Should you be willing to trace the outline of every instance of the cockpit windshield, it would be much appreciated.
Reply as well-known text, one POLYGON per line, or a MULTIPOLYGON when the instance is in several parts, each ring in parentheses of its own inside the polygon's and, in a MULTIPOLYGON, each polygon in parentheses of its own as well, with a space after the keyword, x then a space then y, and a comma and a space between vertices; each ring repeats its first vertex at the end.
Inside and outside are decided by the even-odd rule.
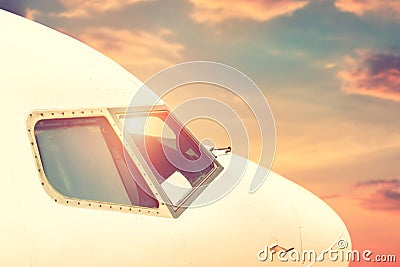
POLYGON ((137 113, 126 115, 120 118, 124 124, 125 135, 127 135, 131 138, 151 170, 157 180, 174 206, 180 205, 191 192, 202 184, 218 167, 215 162, 215 158, 167 111, 157 111, 145 113, 137 113))
POLYGON ((125 211, 143 214, 144 208, 149 215, 178 217, 185 209, 191 205, 223 169, 211 152, 204 147, 168 110, 166 106, 159 106, 151 111, 149 107, 139 107, 132 112, 123 108, 98 109, 54 111, 36 111, 31 113, 26 122, 42 186, 57 203, 103 209, 107 206, 111 211, 117 205, 119 211, 125 211))
POLYGON ((153 208, 158 207, 158 203, 151 191, 147 187, 140 173, 130 159, 124 161, 123 148, 117 136, 106 119, 102 117, 92 117, 90 118, 72 118, 40 120, 35 127, 35 135, 43 165, 43 168, 50 183, 56 190, 65 196, 72 198, 153 208))

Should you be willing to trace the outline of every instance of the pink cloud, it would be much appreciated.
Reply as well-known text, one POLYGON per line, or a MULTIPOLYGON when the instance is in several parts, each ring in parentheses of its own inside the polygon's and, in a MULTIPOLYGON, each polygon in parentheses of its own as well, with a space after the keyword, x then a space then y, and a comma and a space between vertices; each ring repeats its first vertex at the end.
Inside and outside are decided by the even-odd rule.
POLYGON ((305 7, 309 2, 305 0, 284 0, 280 1, 274 0, 238 0, 234 1, 220 0, 189 0, 193 5, 194 8, 190 18, 199 23, 216 24, 231 19, 248 19, 262 22, 267 21, 279 16, 290 15, 297 10, 305 7))
POLYGON ((361 16, 369 13, 373 13, 377 14, 380 13, 384 13, 385 17, 391 17, 395 19, 400 19, 400 1, 396 0, 336 0, 335 5, 340 11, 352 13, 361 16))
POLYGON ((377 210, 396 211, 400 211, 400 180, 396 179, 390 180, 371 180, 364 182, 356 183, 355 187, 357 190, 362 192, 362 196, 359 199, 362 206, 368 209, 377 210))
POLYGON ((140 2, 147 1, 149 0, 117 0, 119 1, 111 0, 104 0, 100 1, 96 0, 58 0, 66 9, 66 10, 58 14, 52 14, 56 16, 69 18, 74 17, 90 17, 94 13, 102 13, 108 11, 121 9, 129 5, 134 4, 140 2))
POLYGON ((36 18, 42 14, 39 10, 35 9, 28 8, 27 10, 26 8, 26 12, 25 17, 28 19, 32 20, 36 20, 36 18))
POLYGON ((348 94, 358 94, 365 95, 396 101, 400 101, 400 54, 387 52, 383 53, 377 53, 369 51, 358 51, 358 58, 347 57, 347 60, 349 67, 338 72, 338 76, 342 81, 342 91, 348 94))
POLYGON ((155 32, 138 31, 134 32, 126 30, 113 29, 105 27, 99 28, 91 28, 85 29, 83 33, 78 36, 80 40, 109 56, 140 78, 144 79, 166 67, 177 63, 182 60, 181 52, 184 48, 183 44, 167 40, 167 37, 173 33, 169 30, 165 29, 161 29, 155 32))

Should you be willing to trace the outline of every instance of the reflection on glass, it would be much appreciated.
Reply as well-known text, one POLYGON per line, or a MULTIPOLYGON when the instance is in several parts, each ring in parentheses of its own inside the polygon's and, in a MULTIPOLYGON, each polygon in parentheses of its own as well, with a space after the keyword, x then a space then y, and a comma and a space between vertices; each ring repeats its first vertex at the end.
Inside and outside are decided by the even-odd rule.
POLYGON ((127 116, 122 118, 125 130, 133 140, 160 184, 170 199, 173 205, 177 205, 215 169, 214 160, 201 149, 199 144, 171 117, 169 117, 167 112, 141 113, 127 116))
POLYGON ((158 202, 153 195, 149 195, 142 188, 146 186, 141 175, 132 162, 128 162, 130 169, 134 170, 135 180, 131 175, 124 158, 122 145, 106 119, 100 118, 80 118, 43 120, 38 122, 35 127, 35 134, 45 174, 51 185, 59 192, 67 197, 112 203, 148 207, 158 207, 158 202), (141 187, 136 184, 141 181, 141 187))

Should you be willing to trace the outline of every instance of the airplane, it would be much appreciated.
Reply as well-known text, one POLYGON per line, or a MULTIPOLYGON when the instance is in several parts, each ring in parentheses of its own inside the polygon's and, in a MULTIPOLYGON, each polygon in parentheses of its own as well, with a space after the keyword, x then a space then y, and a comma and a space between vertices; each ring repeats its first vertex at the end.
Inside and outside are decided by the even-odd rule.
MULTIPOLYGON (((0 188, 1 218, 0 236, 1 266, 211 266, 348 266, 348 261, 320 261, 302 260, 285 262, 276 258, 279 251, 289 254, 294 251, 301 253, 307 250, 313 250, 319 253, 327 249, 338 249, 338 241, 346 243, 345 251, 351 250, 351 238, 343 220, 325 202, 304 188, 271 171, 265 182, 255 193, 249 194, 248 188, 255 170, 259 167, 256 163, 232 153, 216 158, 185 128, 182 133, 182 143, 189 158, 204 153, 209 161, 198 172, 186 173, 170 166, 159 148, 160 140, 150 135, 150 141, 156 148, 147 158, 143 156, 144 147, 135 141, 135 129, 130 130, 128 143, 123 142, 121 125, 127 120, 142 121, 144 116, 150 117, 157 123, 166 125, 166 117, 172 115, 167 106, 161 104, 151 108, 142 106, 128 112, 129 100, 143 84, 140 80, 109 58, 78 40, 28 19, 0 10, 0 25, 2 37, 0 48, 1 119, 0 188), (191 209, 190 204, 212 185, 212 181, 227 172, 227 166, 232 158, 246 163, 247 169, 239 183, 227 195, 211 204, 191 209), (189 189, 174 199, 169 197, 163 180, 169 177, 184 178, 189 189), (265 258, 267 253, 276 253, 274 261, 265 258), (180 205, 182 201, 188 203, 187 207, 180 205)), ((174 134, 180 123, 177 117, 166 126, 174 134)), ((168 149, 176 149, 172 144, 168 149)))

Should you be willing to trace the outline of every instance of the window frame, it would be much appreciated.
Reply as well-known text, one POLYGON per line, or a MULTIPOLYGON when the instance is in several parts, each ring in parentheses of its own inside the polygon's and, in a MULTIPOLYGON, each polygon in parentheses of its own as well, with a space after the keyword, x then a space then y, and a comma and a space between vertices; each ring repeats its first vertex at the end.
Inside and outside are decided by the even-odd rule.
MULTIPOLYGON (((131 138, 127 138, 124 141, 129 148, 132 149, 133 155, 138 155, 137 159, 142 166, 145 167, 147 173, 148 173, 152 183, 155 187, 162 199, 162 203, 167 207, 173 217, 176 218, 180 216, 187 208, 206 188, 222 171, 224 169, 211 152, 201 145, 200 146, 203 152, 207 154, 213 162, 216 167, 203 180, 198 183, 192 191, 187 195, 183 199, 177 206, 173 205, 171 201, 157 180, 147 162, 140 153, 139 149, 131 138)), ((156 105, 152 107, 144 106, 137 106, 126 108, 110 108, 109 110, 111 115, 121 132, 123 131, 123 124, 119 117, 120 116, 136 115, 142 113, 150 113, 167 112, 169 117, 174 120, 174 122, 181 126, 182 124, 169 109, 166 105, 156 105)), ((182 127, 187 135, 191 138, 193 142, 200 144, 196 137, 185 127, 182 127)))
MULTIPOLYGON (((122 121, 119 119, 121 115, 127 116, 139 113, 166 112, 174 119, 176 123, 181 124, 165 105, 159 105, 152 107, 145 107, 147 106, 135 107, 92 108, 84 109, 48 110, 35 110, 30 113, 26 121, 26 126, 31 147, 35 162, 36 168, 39 178, 41 184, 46 193, 57 203, 65 206, 122 212, 172 218, 178 218, 186 209, 222 171, 223 167, 207 149, 200 145, 201 149, 212 159, 216 167, 190 192, 178 206, 174 206, 165 192, 157 181, 155 176, 132 139, 124 137, 122 121), (131 158, 155 197, 159 203, 159 208, 152 208, 90 200, 69 197, 62 194, 55 189, 48 180, 44 171, 42 162, 34 130, 37 123, 42 120, 78 118, 84 118, 86 117, 101 117, 105 118, 131 158)), ((185 132, 195 143, 200 144, 190 131, 185 129, 185 132)))
MULTIPOLYGON (((130 213, 164 217, 172 217, 171 213, 164 203, 148 178, 147 173, 143 170, 134 156, 131 157, 133 162, 137 167, 143 178, 150 188, 153 194, 159 203, 159 208, 152 208, 137 206, 100 201, 96 201, 78 198, 74 198, 63 195, 52 186, 45 174, 34 130, 37 123, 43 120, 80 118, 101 117, 105 118, 119 139, 122 146, 122 133, 117 126, 107 108, 97 108, 95 109, 79 109, 57 110, 40 110, 31 112, 28 116, 26 124, 28 135, 34 158, 37 171, 41 185, 45 191, 53 201, 64 206, 83 208, 102 210, 115 211, 130 213)), ((129 148, 125 148, 129 151, 129 148)))

